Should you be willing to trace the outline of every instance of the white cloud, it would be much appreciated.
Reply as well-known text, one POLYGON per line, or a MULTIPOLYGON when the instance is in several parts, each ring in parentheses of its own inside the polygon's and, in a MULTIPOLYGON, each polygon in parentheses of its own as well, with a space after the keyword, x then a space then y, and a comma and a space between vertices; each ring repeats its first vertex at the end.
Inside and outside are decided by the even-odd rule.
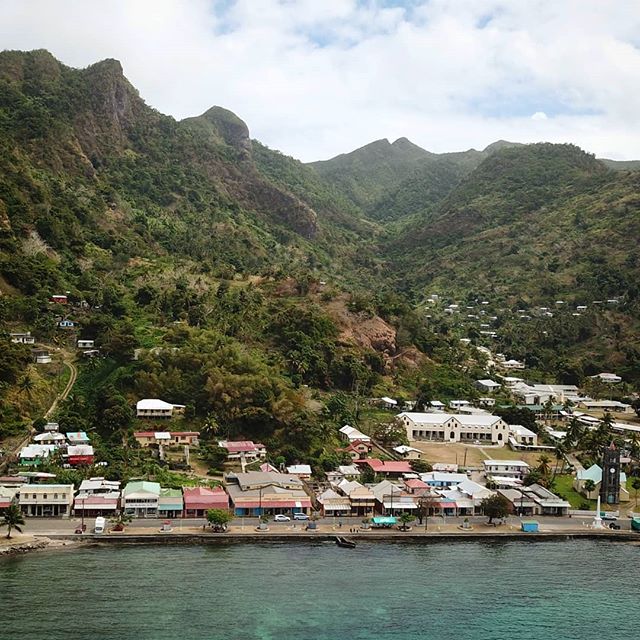
POLYGON ((179 118, 196 115, 215 103, 231 109, 248 122, 253 135, 270 146, 305 160, 328 157, 380 138, 405 136, 428 149, 442 151, 484 146, 495 140, 573 142, 597 154, 629 159, 640 157, 640 57, 640 4, 634 0, 603 3, 599 0, 471 0, 410 2, 411 9, 379 1, 337 0, 109 0, 0 0, 0 48, 47 48, 68 65, 84 66, 108 56, 120 59, 130 80, 153 107, 179 118))

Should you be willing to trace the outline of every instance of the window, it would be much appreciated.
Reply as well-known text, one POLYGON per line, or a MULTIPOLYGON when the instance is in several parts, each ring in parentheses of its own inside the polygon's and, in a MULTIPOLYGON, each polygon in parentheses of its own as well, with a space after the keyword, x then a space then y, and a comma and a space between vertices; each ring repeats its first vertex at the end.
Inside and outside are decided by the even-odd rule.
POLYGON ((32 496, 34 500, 38 497, 37 496, 36 494, 32 494, 34 495, 32 496))
POLYGON ((46 499, 48 498, 48 494, 43 494, 43 499, 47 500, 46 499))
POLYGON ((58 495, 56 492, 53 496, 53 499, 56 500, 58 499, 58 495))

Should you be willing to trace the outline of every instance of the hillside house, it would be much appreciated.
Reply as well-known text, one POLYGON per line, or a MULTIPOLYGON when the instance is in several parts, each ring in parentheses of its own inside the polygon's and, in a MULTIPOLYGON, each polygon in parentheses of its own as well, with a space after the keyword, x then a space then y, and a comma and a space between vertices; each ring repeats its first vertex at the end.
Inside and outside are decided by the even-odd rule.
POLYGON ((77 348, 80 349, 94 349, 95 345, 95 341, 92 339, 81 339, 77 340, 77 348))
POLYGON ((69 328, 73 328, 77 325, 76 324, 75 322, 67 319, 63 319, 58 322, 58 327, 64 329, 69 328))
POLYGON ((33 440, 36 444, 47 445, 66 445, 66 439, 64 435, 58 432, 45 432, 38 434, 34 436, 33 440))
POLYGON ((419 449, 405 445, 400 445, 393 448, 396 453, 406 460, 416 460, 421 459, 422 453, 419 449))
POLYGON ((599 411, 604 412, 633 414, 634 410, 632 406, 615 400, 601 400, 597 401, 593 400, 582 400, 578 405, 588 411, 599 411))
POLYGON ((31 345, 35 344, 35 337, 29 332, 24 333, 10 333, 10 339, 12 343, 27 344, 31 345))
POLYGON ((66 439, 70 445, 87 445, 90 441, 89 437, 86 432, 83 431, 79 432, 66 432, 66 439))
POLYGON ((352 442, 356 440, 363 442, 371 442, 371 438, 360 431, 349 425, 345 425, 339 429, 340 437, 348 442, 352 442))
POLYGON ((38 348, 40 349, 32 349, 32 357, 33 361, 37 364, 47 364, 52 362, 51 354, 48 349, 38 348))
POLYGON ((602 372, 590 377, 601 380, 603 382, 614 384, 616 384, 622 381, 622 377, 614 373, 602 372))
POLYGON ((66 458, 68 463, 73 466, 90 465, 94 464, 94 450, 92 446, 84 444, 85 445, 69 445, 67 448, 66 458))
POLYGON ((159 399, 142 399, 136 403, 136 417, 143 418, 168 419, 172 417, 174 412, 174 405, 159 399))
POLYGON ((295 464, 287 467, 287 473, 291 475, 299 478, 302 480, 308 480, 311 478, 312 470, 310 465, 306 464, 295 464))
POLYGON ((490 379, 479 379, 481 380, 476 380, 475 385, 479 390, 485 393, 493 393, 500 389, 501 384, 490 379))
POLYGON ((66 304, 68 303, 68 299, 67 295, 55 294, 51 296, 50 295, 49 302, 57 304, 66 304))
POLYGON ((251 441, 231 441, 223 440, 218 442, 219 446, 227 450, 228 454, 227 459, 230 461, 239 460, 243 460, 248 463, 265 459, 267 455, 267 451, 265 445, 251 441))
POLYGON ((188 431, 180 432, 163 432, 146 431, 142 432, 134 432, 134 439, 143 447, 156 446, 160 445, 169 446, 185 445, 194 446, 199 446, 199 432, 188 431))
POLYGON ((21 449, 19 454, 20 462, 19 464, 23 466, 38 466, 45 460, 51 456, 58 448, 56 444, 29 444, 21 449))
POLYGON ((354 440, 345 447, 339 450, 348 453, 353 460, 362 460, 368 457, 368 456, 372 451, 372 446, 371 442, 365 442, 361 440, 354 440))

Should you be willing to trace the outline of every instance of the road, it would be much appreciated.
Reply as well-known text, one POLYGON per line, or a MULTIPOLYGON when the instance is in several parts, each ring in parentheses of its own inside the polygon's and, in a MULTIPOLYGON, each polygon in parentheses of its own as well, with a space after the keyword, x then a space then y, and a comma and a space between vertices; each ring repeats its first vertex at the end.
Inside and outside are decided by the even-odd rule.
MULTIPOLYGON (((71 534, 81 522, 81 518, 32 518, 26 518, 25 532, 29 534, 71 534)), ((545 529, 574 531, 589 529, 592 521, 590 517, 534 517, 540 524, 541 531, 545 529)), ((362 518, 356 517, 346 518, 321 518, 316 523, 325 530, 329 529, 348 534, 350 529, 362 526, 362 518)), ((465 517, 451 517, 431 516, 427 523, 427 531, 440 531, 449 530, 462 525, 465 517)), ((127 529, 147 530, 160 528, 163 518, 136 519, 127 525, 127 529)), ((305 529, 306 521, 275 522, 272 520, 267 524, 272 532, 280 531, 285 532, 295 529, 305 529)), ((205 522, 204 518, 171 519, 174 530, 194 528, 201 528, 205 522)), ((233 527, 252 529, 257 526, 258 520, 255 516, 245 518, 235 518, 229 525, 233 527)), ((487 520, 486 516, 473 516, 468 518, 469 524, 477 531, 493 531, 486 526, 487 520)), ((520 530, 520 518, 511 517, 506 520, 506 528, 520 530)), ((617 521, 622 530, 630 530, 630 519, 622 518, 617 521)), ((84 518, 88 531, 93 527, 94 518, 84 518)), ((412 524, 414 531, 424 531, 424 524, 420 525, 417 521, 412 524)), ((504 530, 504 527, 496 527, 496 531, 504 530)), ((603 524, 608 528, 608 522, 603 524)))

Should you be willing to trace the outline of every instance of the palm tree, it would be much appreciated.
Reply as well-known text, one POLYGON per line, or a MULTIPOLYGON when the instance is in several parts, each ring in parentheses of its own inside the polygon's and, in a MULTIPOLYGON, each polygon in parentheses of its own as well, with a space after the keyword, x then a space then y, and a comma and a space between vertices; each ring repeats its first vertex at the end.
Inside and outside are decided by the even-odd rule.
POLYGON ((583 488, 587 496, 588 497, 589 497, 591 493, 595 490, 596 486, 595 482, 593 480, 589 479, 584 482, 583 488))
POLYGON ((556 446, 555 449, 556 463, 554 469, 552 483, 556 476, 557 476, 560 463, 562 460, 562 468, 564 468, 564 457, 566 453, 566 448, 563 443, 559 442, 556 446))
POLYGON ((31 374, 28 372, 23 376, 18 385, 19 392, 26 394, 28 398, 31 398, 33 391, 35 387, 35 383, 31 374))
POLYGON ((3 521, 0 523, 0 527, 8 526, 8 531, 6 536, 7 540, 11 538, 11 530, 15 528, 18 532, 22 533, 21 525, 25 525, 25 521, 19 506, 15 504, 11 504, 5 509, 3 521))
POLYGON ((539 459, 539 464, 537 468, 538 472, 545 477, 549 476, 551 470, 550 465, 550 459, 548 455, 542 454, 539 459))

